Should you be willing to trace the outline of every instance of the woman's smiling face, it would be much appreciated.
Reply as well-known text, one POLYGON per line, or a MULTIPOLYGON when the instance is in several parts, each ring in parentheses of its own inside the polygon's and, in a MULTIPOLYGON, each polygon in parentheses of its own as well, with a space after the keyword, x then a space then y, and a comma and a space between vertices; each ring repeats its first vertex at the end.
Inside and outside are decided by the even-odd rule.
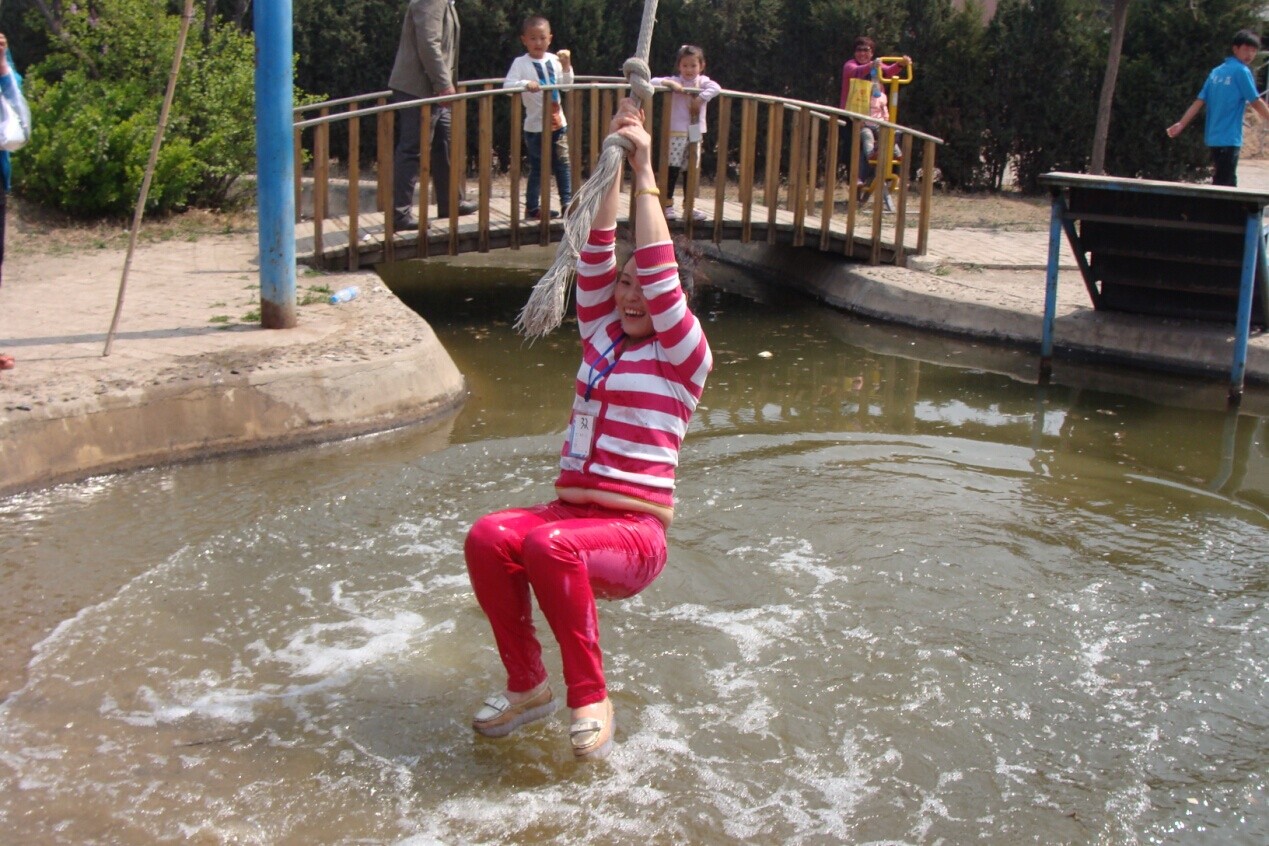
POLYGON ((615 298, 622 329, 626 336, 634 341, 649 337, 655 333, 647 302, 637 278, 635 262, 632 256, 624 265, 617 282, 615 298))

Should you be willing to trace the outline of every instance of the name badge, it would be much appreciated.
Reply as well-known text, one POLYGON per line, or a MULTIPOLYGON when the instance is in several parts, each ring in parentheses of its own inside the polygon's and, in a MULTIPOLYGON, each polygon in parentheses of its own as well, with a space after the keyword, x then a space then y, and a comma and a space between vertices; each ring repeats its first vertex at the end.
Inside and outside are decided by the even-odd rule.
POLYGON ((579 400, 575 402, 573 415, 570 423, 566 455, 570 457, 585 459, 590 457, 594 440, 595 430, 600 405, 598 401, 579 400))

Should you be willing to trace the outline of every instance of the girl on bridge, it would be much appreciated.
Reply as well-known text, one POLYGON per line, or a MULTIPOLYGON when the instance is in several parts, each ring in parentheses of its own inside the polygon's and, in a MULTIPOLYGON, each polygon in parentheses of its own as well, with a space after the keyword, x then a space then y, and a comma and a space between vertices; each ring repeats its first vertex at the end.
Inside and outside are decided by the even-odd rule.
POLYGON ((560 647, 571 717, 570 744, 577 759, 604 757, 612 747, 614 716, 604 676, 595 599, 622 599, 639 593, 659 575, 666 562, 666 531, 673 519, 674 476, 680 446, 712 365, 711 349, 684 293, 651 162, 651 143, 637 99, 622 101, 609 129, 627 143, 634 184, 632 220, 636 220, 634 255, 619 266, 615 257, 615 229, 622 182, 617 178, 600 205, 578 262, 576 306, 583 353, 577 376, 570 423, 561 455, 554 502, 496 512, 477 520, 466 538, 465 555, 474 592, 489 621, 508 677, 505 690, 488 698, 473 717, 473 730, 485 736, 502 737, 524 724, 550 716, 556 706, 532 620, 531 593, 536 599, 560 647))
MULTIPOLYGON (((680 173, 687 171, 689 144, 698 143, 696 151, 698 163, 700 155, 699 143, 706 130, 706 104, 721 93, 721 86, 704 74, 705 56, 702 47, 686 44, 680 47, 676 55, 675 76, 655 77, 648 81, 653 85, 663 85, 676 93, 671 97, 670 112, 670 142, 667 192, 663 202, 664 212, 668 221, 679 217, 673 205, 673 196, 680 173), (684 93, 685 88, 700 90, 694 95, 684 93)), ((703 210, 694 208, 691 215, 695 221, 705 221, 703 210)))

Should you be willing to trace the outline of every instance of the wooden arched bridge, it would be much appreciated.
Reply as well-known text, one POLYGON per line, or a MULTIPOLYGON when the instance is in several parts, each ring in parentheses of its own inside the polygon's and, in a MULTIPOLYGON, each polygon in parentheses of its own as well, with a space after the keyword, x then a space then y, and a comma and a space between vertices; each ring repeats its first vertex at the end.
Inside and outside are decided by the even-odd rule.
MULTIPOLYGON (((297 259, 320 267, 356 269, 388 261, 552 242, 562 236, 560 219, 526 220, 522 214, 522 98, 497 80, 463 81, 454 95, 393 104, 388 91, 297 107, 294 134, 296 158, 297 259), (418 205, 420 231, 394 231, 391 209, 394 122, 404 115, 421 119, 425 137, 433 108, 452 107, 451 195, 465 178, 467 199, 478 202, 476 214, 435 220, 426 201, 418 205), (372 120, 377 141, 371 173, 363 175, 362 131, 372 120), (508 135, 506 176, 495 163, 496 127, 508 135), (332 140, 347 143, 343 166, 331 157, 332 140), (301 174, 308 154, 310 180, 301 174)), ((926 252, 936 147, 942 139, 864 115, 818 104, 725 89, 710 105, 708 145, 717 150, 716 166, 704 173, 690 149, 682 222, 674 224, 696 239, 787 244, 837 252, 857 260, 904 265, 908 255, 926 252), (880 125, 876 176, 869 185, 861 185, 860 133, 866 119, 880 125), (917 182, 911 180, 914 146, 921 144, 921 166, 917 182), (704 214, 704 221, 693 220, 693 207, 704 214), (901 155, 891 157, 897 140, 901 155)), ((572 85, 544 86, 541 97, 558 88, 569 120, 567 133, 575 190, 597 161, 617 99, 629 89, 624 80, 611 77, 580 77, 572 85)), ((658 147, 659 179, 664 194, 668 170, 668 91, 646 105, 647 122, 658 147)), ((543 133, 541 209, 551 209, 554 200, 549 133, 543 133)), ((431 180, 427 143, 419 161, 421 194, 426 199, 431 180)), ((456 195, 447 206, 457 211, 456 195)))

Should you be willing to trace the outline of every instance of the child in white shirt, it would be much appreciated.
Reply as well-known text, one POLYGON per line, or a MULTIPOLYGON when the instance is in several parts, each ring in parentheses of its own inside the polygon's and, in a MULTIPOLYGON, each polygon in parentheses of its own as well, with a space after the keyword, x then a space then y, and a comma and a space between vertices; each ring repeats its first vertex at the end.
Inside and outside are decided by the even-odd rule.
MULTIPOLYGON (((574 79, 569 50, 560 50, 558 54, 548 52, 552 37, 549 21, 541 15, 532 15, 523 22, 520 37, 528 52, 514 60, 504 81, 504 89, 521 89, 524 106, 524 138, 529 167, 526 190, 526 217, 531 220, 540 219, 541 181, 541 134, 545 123, 549 120, 552 141, 551 164, 562 208, 567 208, 572 199, 571 167, 565 131, 567 126, 559 90, 542 92, 542 85, 571 84, 574 79)), ((550 211, 550 217, 560 217, 560 211, 550 211)))

